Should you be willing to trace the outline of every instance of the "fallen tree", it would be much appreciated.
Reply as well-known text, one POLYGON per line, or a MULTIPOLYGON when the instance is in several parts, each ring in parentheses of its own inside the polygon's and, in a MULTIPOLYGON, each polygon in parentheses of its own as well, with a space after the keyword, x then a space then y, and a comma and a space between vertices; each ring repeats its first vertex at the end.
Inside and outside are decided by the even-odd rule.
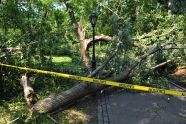
MULTIPOLYGON (((54 111, 60 108, 62 108, 63 109, 72 104, 81 98, 83 98, 83 97, 96 92, 105 88, 107 87, 109 87, 104 85, 92 83, 90 84, 82 82, 81 82, 70 89, 61 93, 54 93, 50 95, 46 98, 37 102, 38 103, 34 104, 30 110, 32 112, 46 113, 54 111)), ((132 74, 135 70, 139 64, 141 64, 150 56, 154 54, 159 51, 163 50, 174 49, 180 49, 182 48, 170 47, 166 47, 166 45, 162 45, 154 48, 151 51, 144 55, 140 57, 139 57, 138 61, 137 61, 129 67, 124 71, 117 75, 118 76, 107 78, 106 80, 116 81, 119 82, 123 82, 127 81, 132 74)), ((94 77, 100 70, 104 68, 104 67, 114 56, 117 52, 118 50, 119 44, 118 44, 114 53, 99 67, 89 75, 87 76, 90 77, 94 77)), ((157 66, 160 67, 162 66, 157 66)))
MULTIPOLYGON (((63 109, 72 104, 83 97, 96 92, 105 88, 109 86, 107 86, 98 84, 93 84, 95 83, 88 84, 84 82, 81 82, 70 89, 61 93, 54 93, 42 100, 40 100, 35 104, 31 107, 30 111, 33 112, 46 113, 54 111, 57 109, 61 108, 63 109)), ((85 33, 81 19, 79 20, 81 21, 77 22, 76 17, 75 19, 73 8, 70 2, 69 1, 65 1, 66 8, 67 8, 71 23, 73 25, 74 31, 80 43, 81 58, 85 66, 89 69, 89 63, 88 56, 89 58, 88 51, 89 47, 93 44, 90 44, 93 42, 92 39, 86 39, 85 33)), ((164 44, 166 45, 161 45, 157 46, 154 48, 148 53, 138 58, 137 61, 132 64, 122 72, 119 74, 113 77, 106 78, 106 80, 108 80, 120 82, 124 82, 128 80, 132 75, 133 77, 132 73, 136 70, 137 66, 143 63, 148 57, 157 52, 162 50, 175 49, 179 49, 181 48, 171 46, 167 48, 166 46, 171 44, 164 44)), ((105 60, 105 62, 89 75, 87 76, 90 77, 94 77, 98 72, 104 68, 107 64, 116 54, 119 48, 119 43, 118 44, 115 51, 110 57, 105 60)), ((95 42, 108 41, 112 41, 116 38, 104 35, 97 35, 99 36, 95 36, 95 42)), ((140 37, 135 39, 136 38, 132 39, 135 41, 139 41, 147 38, 152 37, 159 31, 154 31, 154 32, 146 34, 140 37)), ((121 36, 122 37, 117 39, 114 41, 119 42, 121 41, 119 40, 125 40, 125 39, 124 35, 123 37, 121 36)), ((137 43, 133 43, 133 46, 143 46, 137 43)), ((163 37, 167 35, 167 33, 158 36, 163 36, 163 37)), ((172 30, 168 32, 168 34, 172 33, 173 29, 172 30)), ((163 65, 160 65, 156 67, 160 67, 163 65)))

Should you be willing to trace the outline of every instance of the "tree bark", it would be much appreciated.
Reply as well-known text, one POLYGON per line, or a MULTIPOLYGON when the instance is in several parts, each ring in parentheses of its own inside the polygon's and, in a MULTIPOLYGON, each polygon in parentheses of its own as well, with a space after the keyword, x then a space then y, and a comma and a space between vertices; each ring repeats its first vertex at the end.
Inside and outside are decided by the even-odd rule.
MULTIPOLYGON (((65 108, 70 104, 71 104, 83 97, 96 92, 105 88, 109 86, 98 84, 93 83, 89 84, 83 82, 75 86, 68 90, 58 94, 56 93, 52 94, 46 98, 37 102, 31 109, 31 112, 35 112, 46 113, 51 112, 55 110, 61 108, 59 107, 65 108)), ((153 54, 161 50, 168 50, 168 48, 164 48, 162 48, 166 45, 162 45, 151 50, 151 51, 144 55, 140 57, 139 58, 136 62, 123 72, 122 72, 118 75, 115 77, 107 78, 107 80, 119 82, 125 82, 133 73, 133 72, 139 64, 141 64, 146 59, 153 54)), ((107 59, 103 66, 99 68, 97 68, 96 72, 94 72, 87 77, 92 77, 96 75, 100 69, 101 70, 111 59, 112 57, 111 55, 110 59, 107 59)), ((117 50, 116 51, 114 54, 116 54, 117 50)), ((169 49, 173 49, 171 48, 169 48, 169 49)))
MULTIPOLYGON (((66 1, 65 4, 67 8, 68 13, 71 21, 72 26, 73 24, 74 31, 77 37, 80 42, 80 48, 81 60, 86 67, 90 70, 89 61, 89 55, 88 50, 89 52, 88 48, 93 44, 90 43, 94 42, 92 40, 92 38, 88 39, 86 39, 85 30, 84 32, 83 25, 81 19, 80 19, 79 23, 76 19, 74 15, 73 7, 72 6, 70 2, 68 1, 66 1)), ((102 41, 109 41, 113 40, 113 37, 107 36, 102 34, 102 35, 95 36, 95 42, 102 41)))
POLYGON ((32 87, 32 83, 31 82, 25 74, 24 76, 22 76, 20 80, 20 84, 23 86, 24 92, 24 96, 26 101, 28 105, 32 105, 36 103, 37 102, 37 98, 34 92, 34 89, 32 87))
MULTIPOLYGON (((70 104, 71 104, 75 101, 81 98, 82 97, 100 90, 107 87, 108 86, 97 84, 88 84, 83 82, 79 84, 64 92, 57 94, 51 94, 50 96, 43 100, 41 100, 34 105, 31 109, 31 112, 34 112, 39 111, 40 113, 44 113, 53 111, 57 109, 62 106, 64 108, 70 104)), ((118 43, 115 50, 111 56, 104 61, 102 65, 101 65, 97 68, 90 74, 86 77, 93 77, 108 64, 111 59, 115 56, 118 51, 120 43, 118 43)))
MULTIPOLYGON (((66 91, 59 93, 54 93, 44 99, 39 101, 35 104, 33 106, 30 110, 32 112, 46 113, 51 112, 55 110, 59 109, 59 107, 66 108, 68 105, 73 103, 83 97, 96 92, 105 88, 109 86, 98 84, 92 83, 90 84, 82 82, 82 83, 76 85, 70 89, 66 91)), ((74 30, 76 34, 80 41, 81 53, 82 58, 85 65, 87 65, 88 58, 85 58, 89 55, 88 54, 87 52, 92 39, 85 39, 85 34, 82 26, 82 22, 77 22, 74 16, 72 6, 69 4, 71 3, 66 2, 66 4, 71 20, 71 21, 74 26, 74 30)), ((140 64, 149 56, 161 50, 167 50, 163 47, 165 46, 163 45, 153 49, 148 53, 140 57, 136 62, 123 72, 122 72, 118 75, 116 77, 108 78, 106 79, 108 80, 120 82, 125 82, 130 76, 139 64, 140 64)), ((103 36, 98 37, 98 35, 96 41, 109 41, 113 38, 102 35, 103 36)), ((96 75, 98 72, 100 70, 105 66, 103 64, 103 66, 95 70, 97 72, 93 72, 87 77, 92 77, 96 75)), ((112 59, 106 59, 108 60, 105 65, 112 59)))

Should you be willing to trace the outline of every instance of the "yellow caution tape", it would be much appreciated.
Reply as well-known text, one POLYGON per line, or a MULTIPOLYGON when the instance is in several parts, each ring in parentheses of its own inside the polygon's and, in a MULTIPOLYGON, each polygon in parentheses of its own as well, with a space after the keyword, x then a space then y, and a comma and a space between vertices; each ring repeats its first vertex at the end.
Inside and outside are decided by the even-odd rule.
POLYGON ((120 87, 122 88, 136 90, 143 91, 155 93, 166 94, 176 96, 186 96, 186 92, 183 92, 171 90, 156 88, 144 86, 128 84, 124 83, 119 83, 119 82, 103 80, 92 78, 85 77, 79 76, 68 74, 61 73, 48 71, 41 70, 28 68, 24 67, 15 66, 6 64, 2 64, 0 63, 1 66, 10 67, 10 68, 14 68, 27 71, 35 72, 44 74, 48 74, 61 77, 72 79, 79 80, 87 82, 92 82, 101 84, 106 85, 114 86, 116 87, 120 87))

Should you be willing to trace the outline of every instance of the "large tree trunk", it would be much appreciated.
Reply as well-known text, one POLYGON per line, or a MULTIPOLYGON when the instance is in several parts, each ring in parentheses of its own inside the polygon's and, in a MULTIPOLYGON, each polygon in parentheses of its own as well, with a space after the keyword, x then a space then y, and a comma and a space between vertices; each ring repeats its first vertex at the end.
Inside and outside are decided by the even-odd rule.
MULTIPOLYGON (((52 94, 46 98, 37 102, 31 109, 31 113, 32 112, 46 113, 54 111, 60 108, 66 108, 68 106, 72 104, 81 98, 83 98, 83 97, 91 94, 101 90, 109 86, 104 85, 91 83, 92 84, 83 83, 83 82, 79 84, 66 91, 60 93, 56 93, 52 94)), ((109 80, 116 81, 124 81, 129 77, 126 74, 126 77, 122 77, 122 78, 116 77, 118 78, 111 79, 109 80)))
MULTIPOLYGON (((67 107, 68 106, 72 104, 81 98, 83 98, 83 97, 91 94, 101 90, 109 86, 98 84, 93 83, 89 84, 83 82, 77 85, 76 85, 70 89, 61 93, 56 93, 52 94, 46 98, 37 102, 31 109, 31 113, 32 112, 46 113, 51 112, 60 108, 61 107, 62 109, 67 107)), ((138 62, 137 62, 125 71, 121 73, 116 77, 112 78, 108 78, 107 80, 115 81, 120 82, 124 82, 129 78, 131 73, 136 66, 142 62, 140 61, 138 62)), ((96 75, 96 71, 95 73, 93 72, 89 77, 96 75)), ((101 71, 101 68, 100 69, 101 71)))
MULTIPOLYGON (((71 22, 72 26, 73 24, 74 31, 76 35, 76 36, 80 42, 80 48, 81 60, 85 66, 86 67, 90 70, 89 61, 89 54, 88 50, 91 45, 92 41, 93 43, 92 38, 88 39, 86 39, 85 32, 83 28, 82 20, 80 19, 79 23, 75 18, 73 8, 70 2, 69 1, 65 1, 65 4, 67 8, 71 22)), ((95 42, 100 41, 109 41, 113 40, 113 38, 109 36, 103 35, 104 34, 96 36, 95 37, 95 42)))
MULTIPOLYGON (((31 112, 35 112, 39 111, 41 113, 45 113, 53 111, 60 108, 60 107, 65 108, 70 104, 70 105, 79 99, 84 97, 85 96, 105 88, 107 87, 109 87, 104 85, 91 83, 92 84, 85 83, 83 82, 75 86, 68 90, 58 94, 55 93, 42 100, 38 101, 36 104, 35 103, 31 109, 31 112)), ((168 48, 164 48, 166 44, 165 45, 159 46, 153 49, 148 53, 140 57, 136 62, 123 72, 122 72, 118 75, 115 77, 106 79, 109 80, 119 82, 124 82, 131 76, 133 72, 139 64, 141 64, 148 57, 157 52, 161 50, 177 49, 181 49, 179 48, 172 47, 168 48)), ((114 54, 104 62, 104 63, 88 76, 88 77, 92 77, 96 75, 99 71, 100 70, 114 57, 118 50, 119 44, 116 49, 114 54)), ((163 64, 161 64, 156 67, 153 68, 162 67, 160 66, 165 64, 163 64)))
POLYGON ((94 84, 89 85, 84 83, 81 83, 64 92, 58 94, 56 93, 52 94, 43 100, 40 101, 35 104, 31 109, 32 112, 39 111, 40 113, 44 113, 53 111, 59 109, 59 107, 62 107, 67 108, 65 107, 69 105, 67 104, 71 104, 73 103, 84 96, 85 96, 92 93, 102 89, 107 86, 99 85, 92 85, 94 84))
MULTIPOLYGON (((99 84, 93 84, 95 83, 88 84, 83 82, 77 85, 76 85, 70 89, 61 93, 57 94, 57 93, 52 94, 46 98, 37 102, 36 105, 35 103, 31 109, 31 112, 36 112, 45 113, 53 111, 60 108, 60 107, 65 108, 75 102, 81 98, 83 98, 85 96, 105 88, 109 86, 107 86, 99 84)), ((90 47, 92 40, 90 39, 85 39, 85 33, 83 29, 82 22, 77 22, 74 16, 73 8, 69 2, 65 2, 66 6, 68 10, 71 21, 74 27, 74 30, 80 42, 81 56, 84 64, 88 67, 88 48, 90 47)), ((161 46, 153 49, 150 52, 140 57, 137 62, 136 62, 123 72, 121 72, 118 76, 111 78, 106 79, 108 80, 120 82, 125 82, 132 74, 132 73, 138 65, 144 61, 147 57, 155 53, 160 50, 165 50, 163 45, 161 46)), ((108 36, 102 35, 98 36, 96 36, 96 40, 94 41, 109 41, 113 40, 113 38, 108 36)), ((91 73, 88 77, 94 77, 97 73, 100 70, 105 66, 100 66, 102 67, 98 67, 95 71, 91 73)), ((104 65, 106 65, 111 59, 115 54, 113 54, 113 56, 109 58, 108 57, 108 61, 105 61, 104 65)))
MULTIPOLYGON (((50 112, 55 110, 59 108, 60 107, 66 108, 70 103, 70 105, 76 101, 84 96, 88 95, 95 92, 107 87, 108 86, 97 84, 93 84, 95 83, 89 84, 83 82, 79 84, 64 92, 57 94, 55 94, 55 93, 46 98, 47 99, 41 100, 34 105, 31 109, 32 112, 38 111, 42 113, 50 112)), ((118 43, 115 50, 111 56, 104 61, 102 65, 101 65, 97 68, 90 74, 86 77, 92 77, 96 76, 96 74, 106 66, 113 57, 117 54, 119 47, 120 43, 118 43)), ((113 81, 118 81, 121 79, 117 78, 113 81)))

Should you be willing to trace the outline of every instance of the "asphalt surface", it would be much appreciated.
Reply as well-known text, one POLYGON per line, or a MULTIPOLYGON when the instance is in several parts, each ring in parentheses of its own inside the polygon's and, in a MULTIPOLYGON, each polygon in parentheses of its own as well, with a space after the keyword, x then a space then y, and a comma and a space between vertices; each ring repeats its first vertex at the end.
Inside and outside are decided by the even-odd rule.
POLYGON ((186 124, 186 97, 176 97, 165 95, 161 95, 149 93, 132 93, 126 92, 125 88, 120 90, 115 92, 106 92, 108 91, 99 94, 98 105, 98 124, 186 124))

